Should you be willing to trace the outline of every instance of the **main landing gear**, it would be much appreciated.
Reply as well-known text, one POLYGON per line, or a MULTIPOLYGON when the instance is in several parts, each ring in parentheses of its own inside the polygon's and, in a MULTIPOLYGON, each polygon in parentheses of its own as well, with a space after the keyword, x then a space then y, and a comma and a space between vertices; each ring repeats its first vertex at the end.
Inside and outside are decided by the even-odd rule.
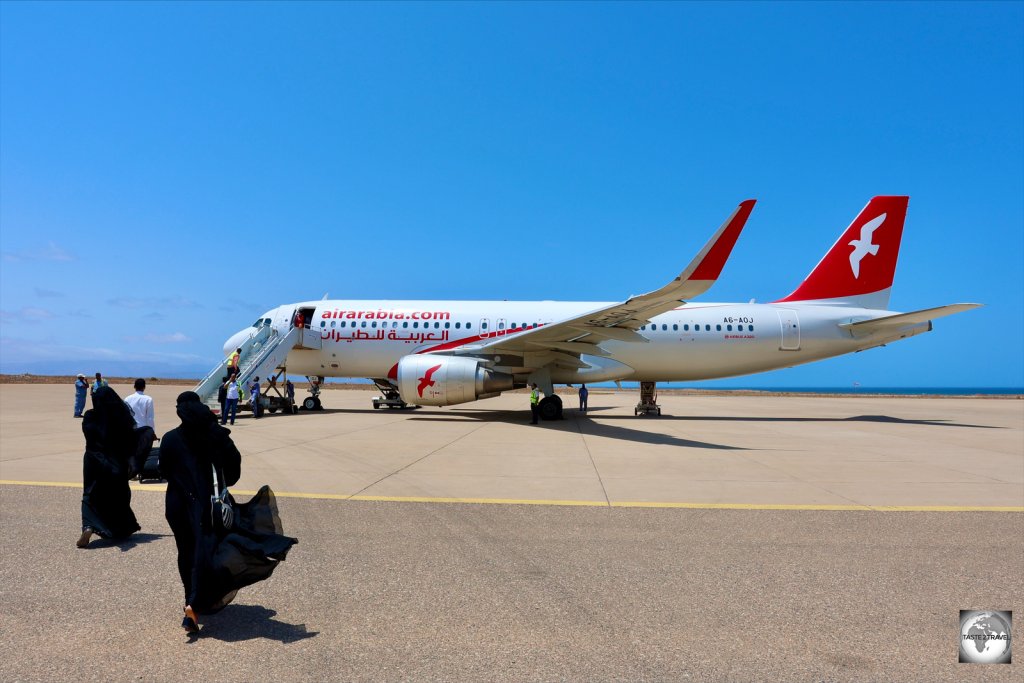
POLYGON ((562 411, 563 407, 561 398, 555 393, 545 397, 539 401, 539 414, 542 420, 558 420, 563 418, 562 411))
POLYGON ((661 415, 661 409, 657 402, 656 382, 640 382, 640 400, 635 409, 635 415, 661 415))

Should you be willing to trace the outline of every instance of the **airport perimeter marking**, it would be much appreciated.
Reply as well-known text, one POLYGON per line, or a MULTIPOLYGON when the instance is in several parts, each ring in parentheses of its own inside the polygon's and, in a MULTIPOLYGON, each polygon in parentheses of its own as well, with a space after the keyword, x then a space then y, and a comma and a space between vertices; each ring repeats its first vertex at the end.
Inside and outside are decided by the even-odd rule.
MULTIPOLYGON (((276 497, 321 500, 420 503, 518 505, 594 507, 723 510, 843 511, 920 512, 1001 512, 1024 513, 1024 506, 877 505, 779 504, 649 502, 524 499, 379 496, 315 493, 273 492, 276 497)), ((61 488, 82 488, 82 483, 0 480, 0 485, 56 487, 61 488)), ((166 484, 141 484, 131 486, 132 490, 161 492, 166 490, 166 484)), ((236 490, 232 492, 241 495, 254 495, 256 491, 236 490)))

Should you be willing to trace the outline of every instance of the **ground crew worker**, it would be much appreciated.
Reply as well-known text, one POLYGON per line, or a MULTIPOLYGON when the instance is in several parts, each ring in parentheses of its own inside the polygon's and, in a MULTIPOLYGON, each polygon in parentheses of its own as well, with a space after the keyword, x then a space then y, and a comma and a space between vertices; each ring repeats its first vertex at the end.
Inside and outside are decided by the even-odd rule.
POLYGON ((100 388, 108 386, 108 383, 102 377, 100 372, 95 372, 95 381, 92 383, 90 391, 90 396, 94 395, 100 388))
POLYGON ((83 418, 83 413, 86 401, 86 396, 89 385, 83 373, 78 375, 75 384, 75 391, 74 418, 83 418))
POLYGON ((241 348, 237 348, 229 357, 227 366, 228 376, 237 375, 239 370, 239 364, 241 348))
POLYGON ((540 394, 538 390, 537 384, 531 384, 530 403, 532 418, 531 424, 538 425, 540 394))

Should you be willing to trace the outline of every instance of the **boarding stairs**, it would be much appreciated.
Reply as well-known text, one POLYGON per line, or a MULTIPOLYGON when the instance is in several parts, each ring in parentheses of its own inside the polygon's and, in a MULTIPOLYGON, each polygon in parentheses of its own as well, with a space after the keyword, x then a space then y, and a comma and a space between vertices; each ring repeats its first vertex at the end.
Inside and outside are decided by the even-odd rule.
MULTIPOLYGON (((322 348, 322 340, 318 331, 292 326, 283 334, 273 327, 264 326, 242 344, 241 360, 238 380, 239 386, 244 388, 257 376, 261 378, 261 383, 265 389, 267 378, 271 377, 276 370, 283 367, 289 353, 295 348, 318 349, 322 348)), ((200 400, 217 411, 221 410, 217 399, 218 389, 227 373, 228 358, 224 358, 199 384, 194 390, 200 396, 200 400)))

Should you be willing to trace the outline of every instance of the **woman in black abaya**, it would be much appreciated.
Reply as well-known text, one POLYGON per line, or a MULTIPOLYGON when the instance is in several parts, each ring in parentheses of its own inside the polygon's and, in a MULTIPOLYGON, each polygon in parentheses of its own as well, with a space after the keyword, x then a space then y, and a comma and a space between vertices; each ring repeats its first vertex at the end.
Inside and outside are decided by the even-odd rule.
POLYGON ((198 631, 198 615, 217 612, 232 601, 238 589, 269 577, 297 540, 284 536, 273 493, 267 486, 262 487, 250 502, 243 504, 234 503, 234 524, 229 532, 215 531, 211 519, 211 498, 214 494, 214 469, 220 488, 233 485, 240 477, 240 454, 229 436, 230 430, 218 424, 215 416, 193 391, 179 394, 176 410, 183 423, 166 434, 161 441, 160 469, 168 482, 166 496, 166 517, 175 537, 178 553, 178 567, 185 594, 183 626, 189 632, 198 631))
POLYGON ((135 454, 137 440, 134 432, 135 422, 130 410, 111 387, 104 386, 95 391, 92 398, 93 408, 85 413, 82 424, 86 442, 83 466, 82 532, 76 546, 85 549, 94 533, 106 539, 122 539, 141 529, 130 506, 131 492, 128 482, 132 474, 130 460, 135 454))

